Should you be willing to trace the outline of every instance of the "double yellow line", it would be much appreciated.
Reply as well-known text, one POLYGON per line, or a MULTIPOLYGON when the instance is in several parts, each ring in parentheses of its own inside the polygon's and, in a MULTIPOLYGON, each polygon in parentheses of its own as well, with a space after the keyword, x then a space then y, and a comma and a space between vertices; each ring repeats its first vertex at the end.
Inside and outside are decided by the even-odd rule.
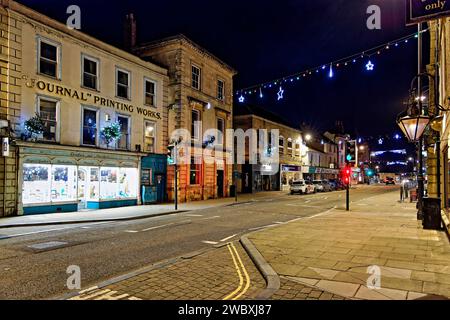
POLYGON ((227 246, 230 253, 239 278, 239 286, 231 293, 222 300, 237 300, 245 294, 248 290, 250 286, 250 278, 246 269, 238 253, 236 248, 233 243, 227 244, 227 246))

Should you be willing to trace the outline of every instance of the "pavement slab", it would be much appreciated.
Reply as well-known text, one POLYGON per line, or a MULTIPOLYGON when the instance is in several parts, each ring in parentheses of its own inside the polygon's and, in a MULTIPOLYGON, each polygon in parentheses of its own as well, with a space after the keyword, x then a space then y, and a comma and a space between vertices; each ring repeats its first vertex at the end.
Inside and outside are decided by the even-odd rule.
POLYGON ((129 300, 130 298, 142 300, 220 300, 224 299, 231 300, 237 297, 240 300, 253 299, 259 292, 265 288, 265 281, 253 263, 239 243, 233 243, 235 250, 230 247, 226 246, 208 251, 191 259, 181 259, 167 266, 159 267, 144 273, 133 276, 125 280, 111 283, 100 288, 96 288, 70 298, 72 300, 110 300, 118 298, 118 300, 129 300), (240 259, 245 267, 245 271, 241 268, 237 273, 236 265, 240 259), (244 273, 248 273, 248 278, 243 279, 245 285, 240 285, 240 275, 244 278, 244 273))
POLYGON ((264 230, 253 233, 249 237, 274 270, 282 276, 302 278, 303 284, 314 284, 317 289, 349 298, 356 299, 383 300, 381 299, 396 300, 419 299, 433 296, 442 296, 450 298, 450 244, 444 232, 423 229, 421 223, 417 221, 415 204, 397 202, 397 192, 392 192, 361 200, 361 206, 353 206, 352 211, 347 213, 337 209, 328 212, 324 215, 279 226, 271 229, 269 233, 264 230), (371 274, 368 268, 373 266, 379 268, 380 273, 381 287, 377 290, 369 289, 367 285, 371 274), (275 251, 283 258, 283 264, 278 264, 277 257, 270 254, 275 251), (290 255, 299 259, 290 259, 285 256, 290 255), (265 251, 270 247, 271 251, 265 251))

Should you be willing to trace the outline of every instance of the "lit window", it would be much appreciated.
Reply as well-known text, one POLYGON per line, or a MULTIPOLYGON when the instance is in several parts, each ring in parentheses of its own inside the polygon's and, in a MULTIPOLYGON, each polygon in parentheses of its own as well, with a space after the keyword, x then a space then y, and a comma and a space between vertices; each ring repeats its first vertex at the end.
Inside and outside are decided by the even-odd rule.
POLYGON ((117 96, 121 98, 128 99, 130 98, 130 73, 126 71, 118 69, 116 71, 116 92, 117 96))
POLYGON ((200 178, 201 164, 196 164, 195 161, 196 158, 194 157, 191 158, 190 173, 190 185, 199 185, 200 183, 200 178))
POLYGON ((218 99, 223 101, 224 99, 224 90, 225 86, 224 81, 220 80, 218 80, 217 85, 217 97, 218 99))
POLYGON ((82 84, 84 87, 96 90, 98 89, 98 68, 99 64, 97 60, 84 56, 82 60, 83 62, 82 70, 83 74, 83 82, 82 84))
POLYGON ((117 148, 120 149, 127 150, 129 149, 130 133, 130 126, 129 121, 130 123, 130 118, 126 116, 118 116, 117 120, 121 127, 121 134, 120 138, 117 142, 117 148))
POLYGON ((97 110, 85 108, 83 110, 83 124, 82 143, 83 145, 92 146, 96 146, 97 144, 97 134, 98 130, 97 125, 97 110))
POLYGON ((155 151, 155 146, 156 128, 156 124, 153 122, 146 121, 145 124, 145 134, 144 138, 145 142, 145 152, 154 153, 155 151))
POLYGON ((192 65, 191 71, 192 69, 192 81, 191 83, 192 87, 198 90, 200 90, 201 76, 201 69, 193 65, 192 65))
POLYGON ((39 73, 45 75, 56 78, 59 78, 59 74, 58 70, 59 64, 59 58, 60 46, 52 43, 39 38, 39 62, 38 69, 39 73))
POLYGON ((147 80, 144 81, 145 85, 145 105, 152 106, 156 106, 156 102, 155 98, 156 94, 156 86, 155 82, 145 79, 147 80))
POLYGON ((57 138, 56 136, 57 132, 57 110, 58 102, 54 100, 38 97, 38 108, 40 117, 43 121, 44 125, 43 140, 47 141, 56 142, 57 138))

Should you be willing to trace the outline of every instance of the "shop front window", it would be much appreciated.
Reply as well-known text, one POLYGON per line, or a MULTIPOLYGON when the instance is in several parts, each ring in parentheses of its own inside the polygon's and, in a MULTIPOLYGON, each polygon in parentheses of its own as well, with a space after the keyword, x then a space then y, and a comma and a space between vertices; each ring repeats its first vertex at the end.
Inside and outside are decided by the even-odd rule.
POLYGON ((52 168, 51 195, 51 202, 63 202, 72 201, 76 200, 77 196, 77 166, 55 165, 52 168))
POLYGON ((138 173, 137 169, 133 168, 100 168, 100 200, 112 200, 119 199, 136 198, 137 196, 138 173))
POLYGON ((23 170, 23 191, 22 195, 24 204, 31 204, 50 203, 50 171, 51 165, 43 165, 25 164, 23 170))

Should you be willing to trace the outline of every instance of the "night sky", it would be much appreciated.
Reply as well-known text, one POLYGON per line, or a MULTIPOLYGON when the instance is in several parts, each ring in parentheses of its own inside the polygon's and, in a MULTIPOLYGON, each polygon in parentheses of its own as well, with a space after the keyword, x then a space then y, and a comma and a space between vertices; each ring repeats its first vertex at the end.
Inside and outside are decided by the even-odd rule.
MULTIPOLYGON (((115 45, 121 45, 123 37, 122 29, 125 14, 134 12, 138 22, 138 42, 145 42, 180 33, 184 34, 238 70, 239 74, 235 79, 235 90, 285 76, 347 56, 415 32, 417 27, 405 27, 405 0, 278 0, 178 1, 172 0, 156 1, 129 0, 124 1, 88 0, 21 0, 20 2, 61 21, 67 20, 66 9, 71 4, 80 5, 82 12, 82 31, 115 45), (371 31, 366 28, 367 7, 373 4, 380 5, 382 12, 382 30, 371 31)), ((319 130, 329 129, 339 119, 344 121, 347 130, 358 135, 383 135, 398 132, 395 123, 396 116, 404 109, 403 100, 407 97, 411 79, 416 75, 417 46, 415 40, 406 45, 374 58, 375 72, 366 72, 362 63, 340 70, 335 70, 335 77, 329 80, 325 73, 299 82, 296 86, 285 88, 285 99, 277 101, 276 91, 265 93, 263 100, 254 100, 260 105, 288 119, 295 124, 306 123, 319 130)))

